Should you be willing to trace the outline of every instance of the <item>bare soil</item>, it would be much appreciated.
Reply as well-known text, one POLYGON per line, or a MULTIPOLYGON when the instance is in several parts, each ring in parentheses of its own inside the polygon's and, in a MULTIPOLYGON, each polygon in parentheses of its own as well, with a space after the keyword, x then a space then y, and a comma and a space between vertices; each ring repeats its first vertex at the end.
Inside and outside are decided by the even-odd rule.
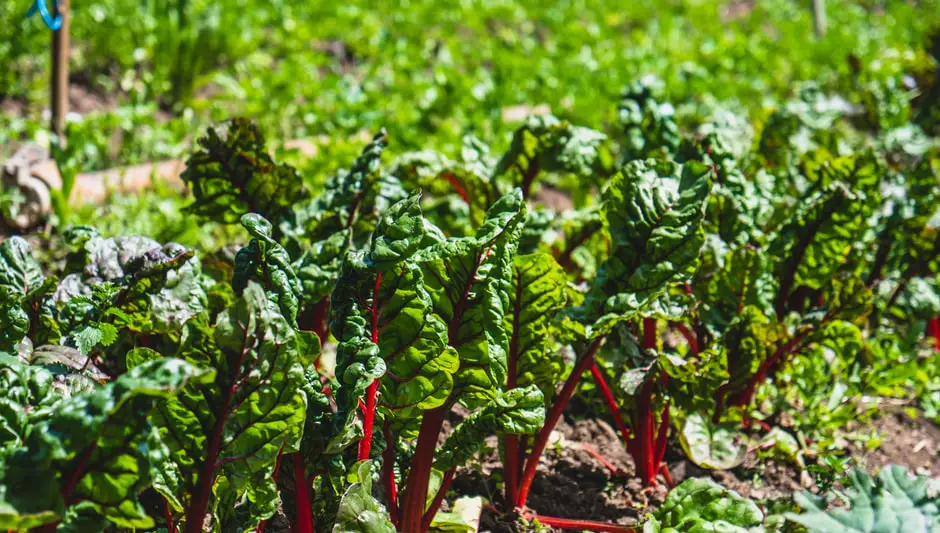
POLYGON ((866 441, 852 442, 853 454, 860 466, 870 471, 894 464, 906 466, 910 471, 927 476, 940 476, 940 427, 924 418, 912 418, 903 411, 885 413, 874 421, 873 426, 880 440, 880 446, 873 450, 866 450, 866 441))
MULTIPOLYGON (((667 491, 661 476, 659 486, 644 490, 634 475, 633 464, 616 432, 602 419, 564 419, 556 429, 557 443, 549 446, 541 461, 529 498, 529 507, 540 515, 603 521, 626 525, 635 524, 663 502, 667 491), (618 469, 614 473, 586 450, 591 447, 618 469)), ((881 438, 881 446, 867 451, 865 439, 848 442, 847 448, 854 458, 854 465, 873 471, 890 464, 900 464, 919 474, 934 475, 940 474, 940 427, 923 418, 914 419, 902 412, 885 412, 866 426, 858 424, 848 429, 857 434, 869 433, 881 438)), ((665 458, 676 484, 689 477, 710 477, 722 485, 756 500, 785 498, 801 490, 816 490, 812 476, 795 465, 758 458, 756 452, 750 453, 742 466, 729 471, 706 471, 687 461, 677 442, 671 442, 665 458)), ((496 439, 487 440, 489 451, 479 463, 460 470, 451 487, 459 495, 481 495, 494 505, 484 509, 480 531, 507 532, 526 531, 526 524, 503 506, 500 492, 502 475, 496 439)))

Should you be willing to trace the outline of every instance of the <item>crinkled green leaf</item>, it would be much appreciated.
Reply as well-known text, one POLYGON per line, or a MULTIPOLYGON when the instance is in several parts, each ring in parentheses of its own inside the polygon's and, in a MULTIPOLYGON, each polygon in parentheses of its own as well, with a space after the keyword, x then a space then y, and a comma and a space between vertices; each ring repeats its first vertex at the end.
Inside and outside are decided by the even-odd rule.
POLYGON ((730 390, 737 391, 742 389, 764 361, 773 355, 785 338, 786 332, 782 326, 754 307, 746 306, 741 312, 729 325, 721 340, 726 356, 730 390))
POLYGON ((334 293, 334 314, 333 332, 340 341, 337 351, 337 371, 341 381, 349 387, 343 394, 353 396, 346 402, 353 404, 373 379, 381 377, 388 371, 388 378, 382 381, 381 404, 399 412, 397 416, 408 419, 418 416, 423 410, 441 405, 448 397, 453 387, 453 375, 458 369, 457 353, 447 345, 447 326, 433 313, 430 296, 424 286, 423 272, 415 264, 406 263, 383 274, 379 289, 378 346, 371 342, 372 325, 370 309, 360 306, 357 301, 375 285, 374 276, 365 276, 365 282, 355 283, 354 274, 344 275, 334 293), (339 319, 347 313, 345 320, 339 319))
POLYGON ((407 154, 397 160, 392 172, 406 187, 422 190, 431 197, 440 199, 437 208, 425 205, 425 213, 435 224, 452 226, 462 221, 458 220, 449 221, 440 216, 436 216, 441 208, 451 206, 450 200, 457 196, 455 209, 445 209, 452 214, 461 204, 466 207, 466 221, 471 229, 482 222, 489 207, 499 197, 497 189, 490 180, 492 162, 480 160, 487 157, 480 152, 486 148, 478 141, 466 137, 460 159, 455 161, 435 152, 425 151, 407 154))
POLYGON ((833 321, 862 322, 872 310, 872 290, 858 277, 853 275, 832 279, 827 292, 827 301, 822 305, 804 314, 802 322, 818 328, 833 321))
POLYGON ((826 95, 815 82, 805 82, 797 87, 795 97, 785 102, 770 118, 764 126, 759 142, 758 153, 774 164, 784 164, 817 147, 825 142, 825 133, 831 130, 836 121, 849 111, 849 104, 843 97, 826 95))
POLYGON ((326 239, 313 243, 309 249, 292 265, 301 283, 304 301, 316 302, 330 295, 341 272, 344 258, 349 248, 350 234, 349 229, 335 233, 326 239))
MULTIPOLYGON (((306 412, 306 397, 301 388, 304 382, 303 369, 299 363, 298 342, 295 331, 257 283, 250 282, 234 305, 220 314, 214 326, 209 326, 203 314, 184 325, 178 356, 196 365, 214 369, 216 376, 214 382, 189 386, 179 395, 158 406, 154 413, 155 421, 184 482, 185 493, 172 495, 187 507, 197 487, 212 487, 221 482, 232 498, 260 502, 274 492, 272 474, 278 453, 298 450, 306 412)), ((251 528, 275 511, 274 504, 252 506, 253 513, 238 527, 251 528)), ((210 512, 219 502, 215 501, 209 506, 210 512)))
POLYGON ((337 338, 336 355, 336 377, 342 385, 338 402, 351 417, 359 400, 373 381, 382 377, 386 371, 386 362, 380 355, 378 345, 372 341, 372 326, 368 305, 364 302, 360 302, 360 293, 356 288, 364 284, 360 282, 369 276, 350 267, 348 273, 341 274, 340 280, 334 293, 331 326, 331 332, 337 338))
POLYGON ((418 251, 414 259, 423 269, 426 286, 431 296, 433 311, 446 325, 448 344, 459 353, 460 369, 455 376, 455 387, 459 400, 471 404, 488 399, 506 380, 506 357, 510 343, 509 334, 505 328, 505 317, 510 311, 510 295, 512 291, 512 266, 516 248, 527 212, 519 189, 505 195, 492 206, 475 236, 440 240, 418 251))
POLYGON ((651 518, 644 526, 643 533, 758 533, 763 531, 762 524, 764 516, 756 504, 733 491, 724 488, 707 478, 689 478, 670 491, 665 501, 653 514, 651 518))
POLYGON ((743 246, 725 254, 721 268, 712 277, 692 285, 697 297, 702 303, 699 311, 703 321, 715 332, 723 332, 729 323, 742 312, 745 307, 750 306, 766 315, 773 313, 773 300, 777 290, 777 282, 773 275, 771 259, 763 252, 754 248, 743 246))
POLYGON ((28 243, 20 236, 13 236, 0 243, 0 329, 0 350, 15 351, 15 347, 28 333, 30 326, 30 317, 23 305, 27 295, 42 286, 45 279, 39 264, 33 257, 28 243))
POLYGON ((59 314, 64 334, 103 321, 139 332, 155 333, 176 330, 187 320, 204 309, 209 302, 201 280, 201 266, 193 251, 174 243, 163 245, 145 237, 131 236, 104 239, 96 235, 81 234, 82 238, 75 241, 83 243, 73 251, 70 261, 75 268, 80 268, 82 272, 70 274, 61 280, 54 294, 55 302, 62 307, 59 314))
POLYGON ((44 279, 40 265, 33 257, 28 243, 22 237, 14 236, 0 242, 0 286, 11 287, 24 295, 40 285, 44 279))
POLYGON ((544 397, 539 389, 534 386, 513 389, 499 394, 495 398, 460 422, 435 455, 435 467, 444 471, 463 465, 475 455, 489 435, 522 434, 531 434, 537 432, 544 423, 545 413, 544 397))
POLYGON ((520 187, 527 198, 535 179, 541 172, 575 174, 581 176, 589 176, 596 170, 599 163, 602 144, 606 139, 605 134, 587 128, 574 126, 551 115, 532 115, 514 134, 510 147, 500 160, 494 171, 494 176, 509 180, 512 187, 520 187))
POLYGON ((646 76, 635 82, 625 90, 618 105, 617 116, 619 124, 624 129, 623 162, 654 157, 664 159, 674 154, 680 145, 679 127, 674 118, 675 110, 670 103, 657 102, 662 82, 654 77, 646 76))
POLYGON ((360 252, 350 254, 333 295, 333 332, 340 341, 337 350, 337 375, 346 387, 341 392, 346 406, 354 407, 367 386, 388 371, 388 378, 382 380, 381 404, 399 412, 397 416, 407 419, 419 416, 423 410, 439 406, 448 398, 453 386, 453 375, 458 369, 457 353, 447 343, 447 326, 433 311, 431 297, 425 286, 425 277, 420 268, 410 260, 424 237, 424 224, 417 194, 391 207, 378 224, 369 245, 360 252))
POLYGON ((604 222, 601 210, 595 207, 564 212, 559 220, 560 230, 563 239, 552 247, 557 251, 556 257, 558 262, 565 270, 570 271, 576 269, 582 278, 588 280, 593 280, 600 265, 609 253, 610 243, 604 230, 604 222))
POLYGON ((557 353, 550 350, 554 316, 566 305, 566 275, 554 259, 548 254, 517 255, 512 268, 512 287, 509 310, 505 318, 505 329, 510 334, 508 380, 509 387, 535 385, 540 389, 545 397, 551 398, 564 365, 557 353))
POLYGON ((417 250, 424 238, 424 221, 419 204, 420 194, 414 194, 408 198, 391 206, 382 216, 379 220, 364 258, 366 268, 379 272, 384 272, 393 268, 411 257, 417 250))
POLYGON ((273 227, 266 219, 255 213, 249 213, 241 216, 241 224, 252 235, 252 239, 247 246, 239 250, 236 255, 232 281, 232 287, 237 295, 243 293, 250 279, 259 282, 271 293, 285 318, 292 324, 296 321, 299 308, 304 295, 301 283, 293 268, 290 258, 285 249, 272 238, 273 227))
POLYGON ((686 454, 693 463, 702 468, 724 470, 729 470, 743 463, 747 452, 747 443, 741 434, 730 427, 712 423, 709 419, 698 413, 692 413, 686 417, 679 435, 680 442, 686 454))
POLYGON ((48 372, 37 367, 28 367, 5 355, 0 357, 0 373, 20 383, 19 393, 10 397, 25 413, 25 425, 15 441, 8 441, 0 462, 0 527, 7 529, 25 529, 61 519, 68 507, 80 503, 122 528, 152 528, 153 523, 137 499, 139 493, 149 486, 152 467, 165 452, 160 441, 152 438, 154 428, 144 414, 158 401, 173 396, 189 384, 211 381, 213 372, 199 369, 179 359, 160 359, 133 368, 112 382, 83 393, 55 397, 41 396, 52 381, 48 372))
POLYGON ((388 513, 383 505, 378 502, 372 494, 372 482, 371 461, 363 461, 356 464, 353 468, 349 479, 351 483, 342 498, 333 528, 333 533, 394 533, 395 529, 388 517, 388 513))
POLYGON ((683 166, 667 161, 642 160, 629 163, 614 177, 605 193, 605 213, 613 242, 611 255, 602 266, 584 304, 588 319, 596 320, 606 315, 629 317, 644 310, 665 292, 669 283, 688 281, 697 266, 699 254, 705 239, 701 224, 710 187, 709 168, 693 161, 683 166))
POLYGON ((780 259, 775 272, 781 286, 774 306, 781 319, 787 309, 801 304, 789 301, 796 295, 795 289, 802 287, 818 291, 826 286, 853 251, 853 246, 862 240, 868 217, 872 214, 874 189, 878 179, 878 165, 872 160, 859 156, 824 162, 815 184, 822 189, 802 200, 788 221, 771 242, 769 252, 780 259))
POLYGON ((402 266, 401 275, 383 277, 383 285, 392 288, 392 296, 382 302, 382 314, 379 321, 381 332, 379 339, 380 356, 386 361, 389 377, 382 382, 382 403, 390 408, 401 411, 398 416, 409 418, 416 416, 421 410, 439 406, 447 399, 453 388, 453 375, 457 372, 459 365, 457 351, 447 345, 447 326, 433 311, 431 297, 425 287, 424 275, 419 267, 409 264, 402 266))
POLYGON ((30 327, 29 315, 23 307, 23 296, 16 288, 9 286, 0 286, 0 350, 15 352, 17 344, 24 339, 28 332, 30 327))
POLYGON ((250 119, 237 117, 208 128, 205 135, 197 140, 199 149, 189 157, 181 178, 190 188, 195 201, 187 208, 192 213, 225 223, 231 224, 236 222, 246 213, 255 212, 270 220, 278 220, 284 212, 307 196, 303 181, 295 169, 289 165, 276 163, 265 150, 265 141, 259 129, 250 119))
POLYGON ((369 197, 378 195, 375 189, 381 161, 381 156, 388 143, 388 134, 383 128, 363 150, 348 171, 340 172, 326 183, 324 191, 313 201, 306 206, 295 208, 294 217, 299 221, 294 225, 305 228, 307 235, 302 237, 316 241, 327 239, 336 232, 353 227, 365 206, 376 203, 374 198, 369 197))
POLYGON ((911 476, 903 466, 891 465, 883 468, 877 479, 873 479, 863 471, 855 470, 848 475, 852 487, 848 491, 850 509, 830 509, 825 501, 804 493, 795 495, 796 502, 805 509, 803 513, 787 513, 788 519, 804 526, 811 533, 899 533, 916 532, 935 533, 940 531, 940 496, 928 494, 927 479, 921 476, 911 476))

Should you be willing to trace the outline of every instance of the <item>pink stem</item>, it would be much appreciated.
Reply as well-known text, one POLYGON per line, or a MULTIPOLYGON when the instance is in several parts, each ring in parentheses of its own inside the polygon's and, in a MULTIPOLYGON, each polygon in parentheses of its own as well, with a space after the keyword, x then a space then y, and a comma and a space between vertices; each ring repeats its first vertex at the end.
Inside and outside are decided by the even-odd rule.
POLYGON ((606 381, 602 372, 596 362, 591 367, 592 375, 605 402, 617 428, 620 432, 625 443, 630 441, 630 433, 626 425, 619 408, 609 386, 606 381))
POLYGON ((655 349, 657 345, 657 337, 656 318, 643 318, 643 339, 642 346, 643 350, 655 349))
POLYGON ((927 325, 927 332, 929 336, 933 337, 935 349, 940 353, 940 317, 935 317, 928 320, 927 325))
POLYGON ((593 341, 586 351, 575 364, 575 366, 555 400, 543 426, 539 432, 533 444, 532 450, 526 462, 520 484, 516 505, 524 508, 534 479, 540 456, 544 451, 551 433, 558 422, 565 408, 573 395, 581 376, 594 362, 594 357, 604 338, 598 338, 593 341))
POLYGON ((635 527, 588 520, 571 519, 552 517, 530 513, 525 513, 526 520, 537 520, 542 524, 560 529, 571 530, 583 530, 612 533, 638 533, 640 530, 635 527))
MULTIPOLYGON (((376 378, 369 386, 366 392, 366 396, 365 403, 363 407, 363 437, 360 441, 358 451, 358 460, 361 461, 369 459, 371 452, 371 447, 373 435, 373 429, 376 406, 376 398, 380 380, 376 378)), ((372 321, 372 328, 371 339, 374 344, 378 345, 379 335, 379 329, 378 325, 379 319, 378 298, 382 278, 382 274, 378 273, 376 277, 371 313, 372 321)))

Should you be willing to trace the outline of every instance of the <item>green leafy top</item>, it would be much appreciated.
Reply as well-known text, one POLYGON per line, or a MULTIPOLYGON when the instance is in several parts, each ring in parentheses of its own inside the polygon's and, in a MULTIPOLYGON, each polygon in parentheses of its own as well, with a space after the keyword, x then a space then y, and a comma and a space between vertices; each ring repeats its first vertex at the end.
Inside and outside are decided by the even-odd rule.
POLYGON ((416 253, 414 260, 422 267, 435 314, 446 324, 448 344, 458 351, 461 367, 456 375, 455 390, 456 398, 471 405, 477 401, 489 398, 505 383, 507 357, 510 341, 503 319, 509 311, 513 257, 525 222, 526 209, 521 192, 517 189, 501 197, 489 210, 484 222, 473 237, 440 238, 416 253))
MULTIPOLYGON (((42 273, 40 265, 33 257, 28 243, 22 237, 14 236, 0 243, 0 350, 15 352, 16 346, 28 333, 36 318, 31 319, 26 305, 28 296, 35 301, 51 288, 42 273)), ((53 277, 49 283, 56 282, 53 277)))
POLYGON ((528 118, 525 124, 515 132, 511 144, 494 169, 494 176, 509 180, 510 186, 521 188, 524 197, 528 197, 535 179, 541 172, 575 174, 582 177, 592 176, 601 166, 602 143, 607 139, 604 134, 587 128, 574 126, 551 115, 533 115, 528 118))
POLYGON ((544 422, 545 414, 544 400, 541 392, 533 386, 529 386, 500 393, 489 403, 459 423, 435 455, 435 467, 443 471, 463 465, 476 454, 483 444, 486 437, 495 434, 531 434, 537 432, 544 422))
POLYGON ((379 222, 366 249, 349 254, 333 295, 332 331, 339 341, 337 348, 337 374, 344 386, 341 405, 348 410, 354 410, 366 386, 389 371, 388 379, 383 380, 381 402, 401 419, 417 417, 425 409, 441 405, 450 394, 453 384, 452 374, 457 370, 456 353, 447 347, 446 326, 433 312, 431 300, 422 271, 412 260, 426 233, 419 203, 420 195, 415 194, 391 207, 379 222))
POLYGON ((370 143, 366 145, 349 170, 339 172, 328 180, 322 193, 311 202, 305 203, 294 201, 293 224, 296 238, 318 241, 326 239, 336 232, 353 228, 366 211, 367 207, 374 206, 382 195, 381 183, 377 176, 379 172, 382 154, 388 143, 388 136, 384 128, 374 136, 370 143))
POLYGON ((763 514, 755 503, 730 490, 723 488, 708 478, 690 478, 671 490, 665 501, 653 514, 644 525, 643 533, 758 533, 762 531, 763 514))
POLYGON ((668 161, 644 160, 629 163, 613 178, 604 195, 604 211, 613 241, 611 255, 601 267, 585 302, 584 310, 592 321, 606 316, 630 317, 649 309, 655 300, 664 294, 670 283, 688 281, 695 270, 705 237, 701 224, 710 187, 709 168, 693 161, 683 166, 668 161))
MULTIPOLYGON (((222 503, 228 498, 239 500, 246 497, 253 503, 238 527, 247 529, 273 514, 277 505, 272 474, 279 452, 297 451, 303 431, 307 400, 302 388, 304 384, 301 343, 295 330, 257 283, 249 282, 241 296, 210 325, 204 313, 184 324, 177 355, 192 364, 216 370, 214 381, 188 387, 178 396, 159 404, 152 416, 170 452, 166 473, 175 481, 156 487, 176 509, 191 504, 198 498, 211 499, 210 512, 218 511, 221 520, 228 511, 222 503), (205 491, 215 487, 211 494, 205 491)), ((160 357, 155 352, 140 348, 134 352, 134 361, 144 361, 160 357)))
POLYGON ((0 242, 0 287, 13 289, 24 296, 32 290, 41 285, 45 277, 38 262, 33 257, 28 243, 21 237, 15 236, 0 242))
POLYGON ((207 129, 206 135, 198 140, 199 149, 188 158, 186 168, 181 177, 193 193, 194 201, 188 208, 192 213, 228 224, 237 222, 242 215, 251 212, 258 213, 270 220, 279 220, 283 213, 308 194, 297 171, 291 166, 274 162, 265 150, 264 138, 257 126, 249 119, 237 117, 207 129))
POLYGON ((560 358, 553 352, 552 338, 555 328, 554 322, 555 316, 566 304, 566 277, 564 271, 549 254, 516 255, 512 269, 512 289, 509 294, 510 302, 504 326, 510 337, 508 357, 508 387, 536 385, 546 398, 551 398, 564 366, 560 358))
POLYGON ((646 76, 636 81, 626 89, 621 97, 617 112, 618 121, 624 130, 623 161, 625 162, 653 157, 665 159, 675 153, 680 143, 679 128, 674 116, 675 110, 671 103, 661 103, 657 101, 661 88, 662 82, 654 77, 646 76))
MULTIPOLYGON (((51 390, 53 375, 43 368, 24 365, 11 356, 0 354, 0 379, 9 393, 0 401, 4 431, 0 431, 0 527, 7 529, 26 529, 63 520, 66 510, 76 506, 80 514, 90 512, 124 528, 149 528, 155 525, 138 500, 138 494, 150 485, 153 477, 163 466, 167 452, 157 437, 151 420, 143 415, 157 402, 172 396, 191 383, 204 383, 212 379, 213 373, 177 359, 159 359, 136 367, 110 383, 88 390, 71 394, 54 394, 51 390)), ((70 514, 67 523, 76 516, 70 514)))
POLYGON ((236 254, 232 280, 232 288, 238 296, 242 294, 251 279, 260 282, 275 296, 282 313, 291 323, 295 323, 301 300, 304 295, 300 280, 296 274, 285 249, 272 238, 273 227, 271 223, 256 213, 249 213, 241 216, 241 223, 252 236, 252 240, 236 254))

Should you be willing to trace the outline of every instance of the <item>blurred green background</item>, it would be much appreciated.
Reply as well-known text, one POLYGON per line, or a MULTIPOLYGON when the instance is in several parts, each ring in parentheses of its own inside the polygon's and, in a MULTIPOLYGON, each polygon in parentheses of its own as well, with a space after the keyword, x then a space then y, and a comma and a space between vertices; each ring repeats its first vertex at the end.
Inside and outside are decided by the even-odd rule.
MULTIPOLYGON (((852 62, 886 80, 930 82, 936 66, 927 52, 929 35, 940 19, 939 1, 827 1, 828 33, 821 40, 814 36, 810 1, 771 0, 628 2, 609 0, 567 0, 554 2, 489 0, 290 2, 283 0, 75 0, 72 7, 71 106, 68 137, 74 166, 85 171, 181 155, 206 123, 241 113, 257 120, 271 139, 325 136, 339 140, 388 127, 394 152, 420 148, 455 149, 462 135, 471 132, 490 142, 505 142, 514 125, 531 109, 542 109, 591 127, 603 128, 615 118, 617 97, 626 85, 648 73, 662 78, 668 98, 681 103, 677 114, 698 115, 696 108, 722 102, 758 122, 802 80, 816 80, 823 88, 846 93, 856 82, 852 62)), ((9 155, 22 140, 45 140, 51 36, 38 16, 24 20, 29 0, 3 0, 0 22, 0 158, 9 155)))

